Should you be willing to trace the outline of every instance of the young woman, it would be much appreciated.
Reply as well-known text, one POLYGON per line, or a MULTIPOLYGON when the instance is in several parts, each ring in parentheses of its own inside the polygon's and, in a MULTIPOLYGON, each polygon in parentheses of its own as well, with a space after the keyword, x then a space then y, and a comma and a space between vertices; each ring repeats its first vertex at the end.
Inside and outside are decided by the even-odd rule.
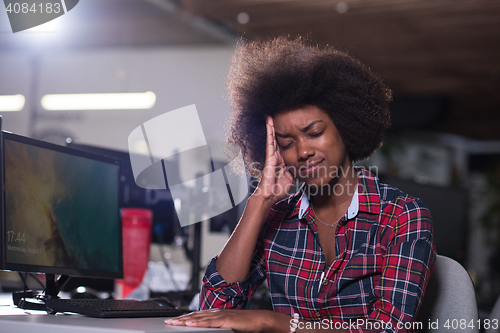
POLYGON ((313 46, 301 39, 278 38, 268 41, 238 44, 229 77, 229 89, 233 112, 229 129, 229 141, 238 145, 242 152, 249 172, 261 180, 248 201, 241 220, 222 251, 207 267, 201 294, 201 307, 202 311, 165 321, 173 325, 232 328, 237 331, 275 332, 304 331, 371 331, 406 332, 417 315, 436 255, 432 234, 431 215, 421 201, 378 181, 377 177, 363 168, 353 166, 353 162, 366 158, 382 144, 383 136, 390 123, 388 104, 391 97, 390 90, 366 67, 346 54, 329 47, 313 46), (254 291, 266 279, 268 284, 274 311, 246 310, 254 291), (296 194, 288 195, 296 181, 302 184, 296 194), (300 318, 298 324, 292 316, 300 318))

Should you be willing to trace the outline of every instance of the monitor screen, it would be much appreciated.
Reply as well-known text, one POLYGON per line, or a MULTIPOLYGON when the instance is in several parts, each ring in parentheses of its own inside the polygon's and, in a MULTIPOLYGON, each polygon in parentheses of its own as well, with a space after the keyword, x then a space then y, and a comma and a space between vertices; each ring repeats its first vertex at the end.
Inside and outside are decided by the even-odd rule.
MULTIPOLYGON (((180 226, 177 215, 175 211, 173 199, 169 190, 159 190, 147 189, 137 186, 132 170, 130 153, 129 152, 74 142, 69 138, 67 146, 71 148, 111 157, 120 161, 119 203, 121 207, 150 209, 153 213, 152 242, 158 244, 169 244, 173 243, 176 235, 185 235, 180 226)), ((165 160, 164 163, 169 163, 168 170, 178 170, 178 160, 169 161, 165 160)))
POLYGON ((119 278, 123 276, 121 238, 121 223, 119 217, 118 192, 119 162, 112 159, 8 133, 2 131, 1 140, 2 178, 3 182, 2 201, 2 269, 26 272, 36 272, 77 276, 119 278))

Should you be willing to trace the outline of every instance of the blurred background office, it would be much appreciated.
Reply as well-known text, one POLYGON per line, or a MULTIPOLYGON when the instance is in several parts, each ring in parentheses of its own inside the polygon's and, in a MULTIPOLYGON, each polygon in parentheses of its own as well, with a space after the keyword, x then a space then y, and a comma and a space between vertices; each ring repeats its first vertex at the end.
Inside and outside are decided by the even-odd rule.
MULTIPOLYGON (((369 65, 394 92, 392 107, 393 125, 382 148, 368 160, 360 162, 379 175, 381 179, 423 199, 433 213, 438 253, 454 258, 466 268, 474 281, 480 309, 486 317, 500 291, 500 2, 493 0, 348 0, 341 1, 305 0, 239 0, 82 0, 70 12, 43 25, 17 33, 12 33, 6 11, 0 9, 0 109, 3 130, 64 145, 69 137, 74 143, 127 152, 129 134, 136 127, 155 116, 192 104, 196 105, 207 141, 224 141, 224 122, 230 108, 225 97, 225 77, 229 68, 235 41, 239 35, 254 39, 281 35, 306 36, 319 43, 336 46, 369 65), (106 108, 82 103, 57 105, 51 98, 67 94, 96 94, 101 93, 134 93, 143 103, 106 108)), ((150 271, 163 269, 161 262, 168 261, 179 284, 152 279, 150 287, 165 291, 185 288, 189 274, 189 253, 183 245, 190 242, 189 231, 169 230, 160 237, 153 237, 150 271)), ((202 222, 200 265, 202 269, 223 246, 239 215, 237 210, 221 218, 202 222)), ((8 286, 13 276, 0 272, 1 286, 8 286)))

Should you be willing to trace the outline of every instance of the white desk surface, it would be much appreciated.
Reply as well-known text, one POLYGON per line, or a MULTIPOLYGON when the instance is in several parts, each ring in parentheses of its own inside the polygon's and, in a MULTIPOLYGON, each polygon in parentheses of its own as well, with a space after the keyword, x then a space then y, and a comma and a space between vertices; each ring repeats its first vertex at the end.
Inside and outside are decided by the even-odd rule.
POLYGON ((49 315, 42 311, 25 311, 13 306, 11 300, 9 305, 5 303, 6 298, 0 297, 0 333, 6 332, 25 333, 123 333, 145 333, 174 332, 179 333, 198 332, 221 333, 232 333, 233 331, 229 329, 220 329, 198 328, 166 325, 163 317, 151 318, 93 318, 74 314, 65 314, 49 315))
POLYGON ((71 315, 57 314, 59 315, 38 314, 24 315, 0 315, 0 332, 33 333, 42 333, 46 332, 55 333, 95 333, 99 332, 104 333, 146 333, 169 332, 196 332, 225 333, 233 332, 232 330, 183 327, 166 325, 163 318, 93 318, 76 315, 71 315))

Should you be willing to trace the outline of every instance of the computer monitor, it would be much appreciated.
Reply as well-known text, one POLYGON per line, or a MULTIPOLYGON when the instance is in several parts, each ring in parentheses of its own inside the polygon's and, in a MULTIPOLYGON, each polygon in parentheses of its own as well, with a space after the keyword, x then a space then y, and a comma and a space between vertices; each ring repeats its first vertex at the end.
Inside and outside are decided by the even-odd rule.
POLYGON ((382 182, 386 183, 398 188, 411 196, 420 198, 428 208, 431 213, 433 221, 434 237, 437 253, 454 259, 461 263, 465 262, 467 251, 467 239, 469 231, 468 224, 469 208, 469 195, 467 189, 418 183, 411 181, 385 175, 381 175, 380 178, 382 182))
POLYGON ((22 272, 47 273, 47 289, 51 289, 51 296, 57 296, 57 290, 53 290, 53 275, 77 276, 105 278, 123 278, 122 249, 122 233, 118 203, 119 161, 106 157, 1 131, 0 166, 2 191, 0 192, 1 210, 0 269, 22 272))
MULTIPOLYGON (((169 190, 156 190, 141 188, 136 184, 131 164, 131 158, 129 152, 86 144, 78 143, 71 139, 67 139, 67 147, 111 157, 120 161, 119 203, 121 208, 139 208, 150 209, 153 213, 152 242, 156 244, 169 244, 173 243, 176 235, 183 235, 177 215, 175 211, 173 199, 169 190)), ((169 163, 168 170, 178 170, 179 166, 177 160, 168 161, 164 159, 164 163, 169 163)))

